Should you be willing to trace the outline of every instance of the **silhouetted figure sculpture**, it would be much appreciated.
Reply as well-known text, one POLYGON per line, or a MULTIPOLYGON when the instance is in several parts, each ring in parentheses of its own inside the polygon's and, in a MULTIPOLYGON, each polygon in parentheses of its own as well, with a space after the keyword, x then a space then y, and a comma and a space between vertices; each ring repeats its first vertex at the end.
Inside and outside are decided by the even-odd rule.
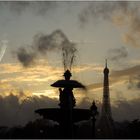
POLYGON ((63 91, 60 87, 59 90, 60 96, 59 94, 60 98, 60 102, 59 106, 62 108, 73 108, 74 107, 76 102, 72 91, 74 89, 70 88, 64 88, 63 91))

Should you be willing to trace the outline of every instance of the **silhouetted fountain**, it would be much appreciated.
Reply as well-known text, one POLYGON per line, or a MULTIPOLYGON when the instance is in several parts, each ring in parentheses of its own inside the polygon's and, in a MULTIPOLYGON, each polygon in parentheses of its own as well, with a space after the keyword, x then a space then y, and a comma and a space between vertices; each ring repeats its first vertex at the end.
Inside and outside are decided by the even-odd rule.
POLYGON ((60 88, 59 89, 59 98, 60 102, 59 104, 60 108, 51 108, 39 109, 34 112, 38 113, 45 118, 53 120, 59 122, 60 128, 62 133, 62 137, 65 138, 72 138, 73 136, 73 125, 76 121, 77 122, 84 120, 88 120, 90 118, 91 114, 91 113, 90 109, 75 109, 74 107, 76 106, 76 102, 75 98, 73 94, 73 89, 76 88, 81 88, 85 89, 85 86, 78 82, 79 81, 74 80, 70 80, 71 75, 72 76, 70 71, 68 70, 66 70, 63 76, 66 78, 63 80, 59 80, 52 84, 51 86, 60 88))

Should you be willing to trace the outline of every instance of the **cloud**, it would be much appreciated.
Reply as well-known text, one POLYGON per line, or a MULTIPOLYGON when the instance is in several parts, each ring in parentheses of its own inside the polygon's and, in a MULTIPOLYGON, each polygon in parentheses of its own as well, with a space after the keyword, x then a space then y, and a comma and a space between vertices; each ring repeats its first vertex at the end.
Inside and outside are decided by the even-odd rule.
POLYGON ((111 1, 105 2, 100 2, 94 1, 96 2, 89 2, 88 6, 87 4, 87 7, 84 8, 79 15, 79 20, 85 24, 86 23, 87 23, 90 18, 93 19, 97 20, 95 22, 100 19, 109 20, 111 20, 112 16, 112 14, 115 14, 119 12, 124 13, 126 13, 129 9, 129 2, 120 2, 122 1, 118 2, 120 1, 116 2, 118 1, 110 2, 111 1))
POLYGON ((58 103, 59 102, 55 99, 52 99, 48 97, 44 96, 37 97, 37 96, 32 97, 28 98, 27 98, 21 102, 20 102, 18 97, 12 94, 11 94, 8 96, 4 97, 0 96, 0 107, 1 105, 0 112, 1 113, 0 120, 0 126, 9 126, 20 125, 24 125, 28 122, 40 117, 38 115, 34 113, 35 110, 39 108, 50 107, 56 107, 58 103))
MULTIPOLYGON (((40 116, 34 113, 35 110, 39 108, 49 108, 58 107, 59 100, 53 98, 52 100, 51 98, 44 96, 39 96, 41 97, 35 96, 31 96, 22 100, 22 103, 19 99, 18 96, 14 95, 11 92, 11 94, 5 97, 0 96, 0 107, 1 105, 0 112, 1 113, 0 120, 0 126, 10 126, 21 125, 25 125, 27 122, 32 121, 40 117, 40 116)), ((140 117, 139 110, 140 103, 139 101, 140 99, 136 99, 128 101, 124 100, 119 100, 114 104, 116 105, 112 105, 112 109, 113 117, 115 121, 132 120, 140 117)), ((79 108, 88 108, 90 107, 92 102, 89 98, 85 97, 77 106, 79 108)), ((101 103, 97 103, 98 109, 100 113, 101 107, 101 103)), ((21 95, 22 96, 26 93, 22 92, 21 95)))
POLYGON ((128 87, 129 91, 131 89, 138 89, 136 90, 140 89, 140 75, 133 75, 135 76, 131 76, 129 79, 128 83, 128 87))
POLYGON ((43 16, 47 14, 48 11, 53 9, 56 8, 57 4, 56 2, 50 1, 0 1, 0 7, 4 9, 7 8, 5 9, 9 9, 12 14, 15 14, 20 16, 20 15, 26 11, 33 13, 31 14, 39 15, 43 16))
MULTIPOLYGON (((0 75, 0 91, 1 95, 6 96, 7 94, 8 96, 11 91, 16 91, 14 95, 17 95, 19 90, 25 90, 25 89, 31 93, 39 93, 40 95, 40 92, 47 96, 48 96, 47 92, 44 91, 49 90, 51 90, 53 94, 54 90, 55 89, 52 89, 50 85, 55 81, 61 79, 63 79, 63 68, 50 65, 47 60, 41 59, 43 60, 38 60, 38 65, 36 65, 33 67, 29 67, 28 69, 24 69, 19 63, 4 63, 0 65, 0 70, 1 68, 0 75)), ((77 74, 79 73, 93 70, 97 71, 101 69, 101 66, 97 65, 81 65, 79 66, 75 66, 75 67, 72 72, 77 74)))
POLYGON ((138 32, 136 31, 134 35, 134 32, 131 31, 131 32, 126 33, 122 35, 122 38, 125 43, 134 47, 139 48, 140 46, 139 36, 140 34, 138 30, 138 32))
POLYGON ((139 118, 140 118, 139 107, 140 103, 139 101, 140 99, 139 98, 129 101, 124 100, 118 101, 114 104, 116 105, 112 107, 113 116, 115 120, 119 121, 128 120, 133 120, 139 118), (117 115, 120 114, 122 115, 117 115))
POLYGON ((82 98, 82 99, 77 105, 78 108, 88 108, 89 109, 91 105, 90 99, 87 97, 86 97, 82 98))
POLYGON ((111 76, 114 77, 126 76, 130 76, 139 74, 140 72, 140 65, 135 65, 137 66, 130 67, 126 69, 122 70, 114 71, 113 70, 111 76))
MULTIPOLYGON (((1 105, 0 112, 1 113, 0 120, 0 126, 10 126, 21 125, 25 125, 27 122, 32 121, 40 117, 39 115, 34 113, 35 110, 41 108, 52 108, 56 107, 59 108, 58 104, 59 102, 57 98, 49 98, 51 97, 41 95, 39 96, 32 95, 26 96, 27 93, 23 91, 19 91, 15 96, 13 92, 12 93, 4 97, 0 96, 0 107, 1 105), (22 98, 22 100, 20 99, 21 98, 22 98), (19 97, 20 96, 20 98, 19 97)), ((80 104, 77 104, 77 107, 80 108, 86 108, 90 107, 90 103, 88 100, 88 98, 83 98, 85 99, 81 100, 80 104)), ((46 92, 48 92, 47 90, 46 92)))
MULTIPOLYGON (((139 108, 140 104, 139 99, 140 101, 140 98, 135 99, 131 100, 128 101, 124 98, 118 98, 118 100, 116 100, 114 104, 111 104, 112 116, 115 121, 120 121, 129 120, 129 121, 133 120, 137 118, 140 118, 139 108)), ((89 99, 91 98, 85 97, 77 106, 81 108, 90 108, 91 104, 92 104, 93 100, 89 99)), ((98 108, 99 113, 99 117, 98 115, 99 118, 101 114, 102 102, 97 102, 96 100, 96 104, 98 108)), ((122 97, 122 95, 120 96, 122 97)))
POLYGON ((102 72, 103 68, 103 67, 97 64, 83 64, 81 65, 75 66, 73 69, 73 71, 77 73, 81 72, 90 71, 102 72))
POLYGON ((49 65, 48 64, 46 61, 40 61, 40 64, 34 67, 28 69, 24 69, 17 63, 9 64, 11 63, 5 64, 1 64, 0 67, 2 70, 0 73, 0 83, 1 81, 0 87, 0 91, 3 96, 5 96, 12 90, 16 90, 25 89, 31 92, 37 92, 40 90, 45 90, 49 88, 50 90, 50 84, 55 81, 61 78, 58 78, 63 74, 62 69, 63 68, 56 68, 49 65))
POLYGON ((104 2, 99 2, 95 1, 97 2, 89 2, 88 6, 83 9, 80 14, 79 16, 79 20, 81 24, 85 25, 89 22, 93 21, 93 23, 97 23, 101 22, 102 24, 102 20, 107 21, 112 23, 116 26, 119 27, 123 28, 128 30, 126 32, 125 30, 122 36, 122 40, 128 45, 139 48, 140 46, 139 35, 140 37, 140 27, 139 29, 140 24, 140 20, 139 13, 140 15, 139 5, 139 1, 134 2, 124 1, 116 1, 110 2, 112 1, 104 2))
POLYGON ((103 83, 93 83, 95 84, 91 84, 87 86, 87 89, 90 90, 94 90, 103 88, 103 83))
MULTIPOLYGON (((48 98, 53 101, 54 97, 58 96, 56 95, 58 94, 54 94, 54 90, 51 95, 51 90, 46 87, 48 85, 49 87, 49 85, 46 81, 49 76, 52 81, 51 84, 54 80, 52 79, 60 79, 60 74, 61 76, 63 72, 62 68, 55 68, 54 72, 54 67, 47 64, 49 63, 44 60, 41 60, 38 66, 32 67, 28 69, 23 69, 20 65, 15 63, 13 64, 1 64, 0 68, 3 70, 0 73, 0 77, 6 80, 7 79, 7 81, 1 81, 0 87, 1 91, 3 88, 3 92, 1 92, 1 98, 3 99, 9 96, 11 97, 10 93, 14 94, 12 96, 16 96, 20 105, 21 101, 27 98, 29 100, 24 103, 32 101, 31 99, 33 95, 37 95, 39 93, 40 95, 41 96, 35 96, 37 97, 33 100, 40 100, 40 98, 48 98), (8 82, 8 79, 11 74, 11 81, 8 82), (21 85, 25 85, 25 87, 23 86, 20 90, 21 85), (40 93, 44 93, 44 97, 43 94, 40 94, 40 93), (6 75, 8 75, 8 76, 6 79, 6 75), (38 79, 40 76, 40 80, 38 79), (49 92, 49 94, 46 93, 49 92), (9 90, 6 89, 11 89, 9 90), (32 93, 37 93, 35 94, 32 93)), ((110 72, 110 84, 111 86, 115 86, 117 84, 121 84, 127 81, 129 81, 130 77, 137 77, 137 75, 140 75, 140 65, 135 65, 137 66, 130 67, 126 69, 121 70, 113 71, 110 72)), ((87 93, 85 95, 83 94, 82 98, 79 98, 81 93, 79 92, 76 99, 77 99, 77 107, 88 108, 90 105, 92 99, 91 99, 89 95, 87 96, 86 97, 87 93)), ((94 69, 98 69, 102 70, 104 69, 99 66, 93 65, 85 65, 87 66, 78 67, 77 72, 88 71, 86 70, 94 69), (80 70, 81 67, 81 71, 80 70)), ((96 83, 92 85, 89 85, 88 88, 90 90, 97 90, 102 89, 103 85, 102 81, 101 83, 96 83)), ((26 121, 35 117, 32 113, 31 115, 33 117, 25 118, 27 119, 24 118, 26 121)), ((120 120, 124 117, 119 117, 116 119, 120 120)), ((135 115, 133 116, 127 117, 130 118, 135 117, 135 115)), ((21 120, 20 123, 25 121, 21 120)), ((37 108, 37 103, 35 105, 37 108)), ((12 122, 8 122, 11 123, 12 126, 12 122)))
POLYGON ((36 57, 36 54, 35 53, 27 52, 28 51, 24 48, 20 48, 17 53, 18 60, 21 62, 22 62, 23 66, 26 67, 30 66, 30 65, 34 64, 34 61, 36 57))
POLYGON ((114 49, 110 49, 108 52, 108 57, 109 55, 108 59, 112 61, 118 61, 116 62, 120 61, 128 56, 128 52, 126 48, 127 47, 123 47, 122 45, 122 47, 114 49))
POLYGON ((40 58, 37 56, 41 55, 43 57, 50 52, 61 52, 62 57, 62 61, 64 68, 64 70, 68 70, 67 69, 71 70, 71 67, 73 63, 75 60, 77 50, 75 46, 75 44, 68 40, 67 36, 60 30, 56 30, 51 33, 52 34, 47 35, 41 34, 43 33, 37 34, 33 37, 33 43, 27 48, 30 48, 31 51, 30 51, 24 48, 26 47, 21 47, 17 52, 17 57, 20 62, 26 67, 31 66, 29 65, 34 63, 33 62, 40 58))
MULTIPOLYGON (((140 65, 136 65, 136 66, 131 67, 123 69, 124 70, 119 70, 111 71, 111 73, 109 77, 110 81, 110 86, 112 86, 118 83, 123 84, 121 83, 128 82, 130 78, 131 77, 140 75, 140 65)), ((103 82, 99 83, 97 83, 88 85, 87 88, 90 90, 94 90, 101 89, 103 86, 103 82)))

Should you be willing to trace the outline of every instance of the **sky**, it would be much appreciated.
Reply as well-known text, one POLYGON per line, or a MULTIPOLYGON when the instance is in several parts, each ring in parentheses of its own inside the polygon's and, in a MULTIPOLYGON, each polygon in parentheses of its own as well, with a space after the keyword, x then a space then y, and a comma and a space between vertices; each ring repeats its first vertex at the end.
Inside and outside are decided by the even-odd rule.
MULTIPOLYGON (((7 125, 22 124, 34 118, 33 110, 39 107, 50 107, 57 106, 59 94, 58 93, 58 89, 49 86, 57 80, 63 79, 64 68, 63 64, 64 60, 61 43, 64 39, 66 47, 71 50, 71 48, 75 49, 74 56, 74 60, 71 68, 72 78, 79 81, 87 86, 87 91, 78 90, 74 90, 74 94, 76 98, 78 107, 89 107, 92 101, 95 100, 100 109, 102 100, 103 88, 102 90, 103 80, 103 70, 105 66, 105 59, 108 59, 108 67, 110 71, 109 79, 110 81, 110 94, 113 116, 115 120, 123 120, 127 119, 131 120, 140 117, 138 109, 140 96, 139 90, 140 88, 140 43, 139 39, 140 33, 140 2, 118 2, 99 2, 95 1, 87 2, 66 1, 38 2, 27 1, 19 2, 17 1, 5 2, 0 1, 0 6, 0 88, 0 104, 4 107, 0 109, 2 115, 1 118, 6 118, 4 123, 0 121, 0 125, 7 125), (14 120, 16 112, 20 112, 18 118, 14 120), (28 114, 21 118, 22 114, 28 114), (121 113, 123 115, 117 115, 121 113)), ((71 53, 69 57, 73 57, 71 53)))

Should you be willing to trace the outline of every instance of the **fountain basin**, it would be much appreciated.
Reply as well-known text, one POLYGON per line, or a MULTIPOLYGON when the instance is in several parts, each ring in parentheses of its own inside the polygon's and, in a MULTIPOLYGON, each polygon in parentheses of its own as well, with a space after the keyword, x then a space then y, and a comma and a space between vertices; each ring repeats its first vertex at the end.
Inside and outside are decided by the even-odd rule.
MULTIPOLYGON (((35 113, 38 113, 41 117, 42 115, 44 119, 48 119, 53 120, 59 122, 60 122, 62 117, 63 117, 64 113, 64 110, 57 108, 44 108, 36 110, 35 109, 35 113)), ((87 120, 89 119, 91 114, 90 115, 90 110, 88 109, 84 109, 74 108, 76 109, 72 109, 73 119, 72 118, 73 123, 78 122, 83 120, 87 120)))

